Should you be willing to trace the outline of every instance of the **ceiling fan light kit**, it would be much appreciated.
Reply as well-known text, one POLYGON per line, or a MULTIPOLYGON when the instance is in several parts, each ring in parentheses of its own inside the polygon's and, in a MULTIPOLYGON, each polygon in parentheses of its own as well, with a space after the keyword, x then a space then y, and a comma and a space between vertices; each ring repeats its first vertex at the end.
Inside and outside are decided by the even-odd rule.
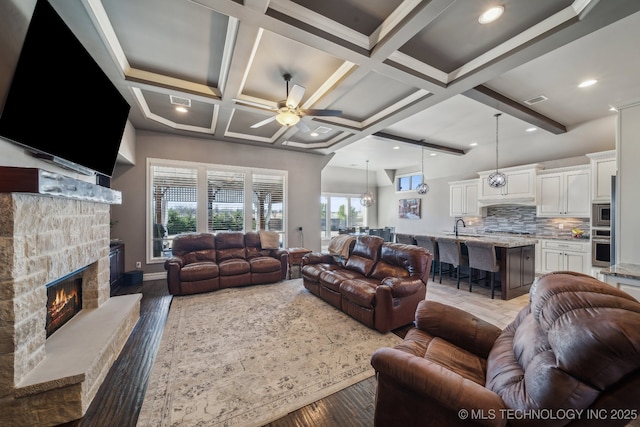
MULTIPOLYGON (((292 77, 288 72, 283 75, 286 85, 286 91, 287 99, 277 102, 277 109, 272 107, 270 109, 277 111, 276 115, 255 124, 250 128, 257 128, 267 124, 275 120, 281 125, 289 127, 297 125, 298 129, 306 133, 311 129, 300 119, 304 116, 341 116, 342 112, 339 110, 315 109, 303 110, 299 106, 306 88, 296 84, 289 91, 289 83, 292 77)), ((247 103, 249 105, 255 105, 255 103, 247 103)), ((245 102, 242 99, 238 102, 245 102)))
POLYGON ((499 188, 505 186, 507 182, 507 176, 503 173, 499 172, 498 167, 498 120, 502 113, 498 113, 494 115, 496 118, 496 171, 488 176, 488 185, 493 188, 499 188))

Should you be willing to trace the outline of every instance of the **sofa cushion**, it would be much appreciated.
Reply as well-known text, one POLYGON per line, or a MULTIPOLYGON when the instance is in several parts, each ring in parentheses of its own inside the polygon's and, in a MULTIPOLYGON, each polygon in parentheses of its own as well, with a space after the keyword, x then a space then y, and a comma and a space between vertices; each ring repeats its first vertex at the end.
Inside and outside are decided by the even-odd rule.
POLYGON ((232 258, 218 263, 220 271, 220 276, 231 276, 249 273, 251 270, 249 262, 243 259, 236 258, 232 258))
POLYGON ((279 271, 281 270, 281 263, 278 259, 271 257, 254 257, 249 259, 250 269, 252 273, 267 273, 279 271))
POLYGON ((182 256, 190 252, 194 252, 207 253, 210 261, 215 261, 215 249, 215 237, 213 233, 198 233, 195 232, 191 233, 181 233, 174 238, 172 245, 172 253, 176 256, 182 256))
POLYGON ((341 283, 346 280, 350 279, 363 278, 362 274, 357 272, 343 269, 325 271, 320 274, 320 282, 322 285, 335 292, 339 292, 341 283))
POLYGON ((380 256, 380 251, 384 241, 381 237, 365 235, 363 236, 358 236, 351 254, 345 265, 345 268, 359 273, 364 276, 368 276, 372 272, 374 267, 380 256))
POLYGON ((245 238, 243 232, 219 232, 215 234, 216 256, 218 262, 220 262, 231 259, 246 259, 245 238))
POLYGON ((341 268, 335 264, 322 263, 320 264, 312 264, 306 265, 302 267, 301 272, 302 276, 314 281, 317 282, 320 280, 320 276, 323 272, 328 271, 335 271, 341 268))
POLYGON ((210 262, 195 262, 184 266, 180 271, 180 280, 186 282, 190 282, 204 280, 217 277, 219 276, 219 268, 217 264, 210 262))
POLYGON ((369 308, 373 308, 375 304, 376 289, 378 284, 377 280, 368 278, 361 278, 357 279, 351 279, 343 281, 339 288, 341 295, 353 303, 359 306, 369 308))

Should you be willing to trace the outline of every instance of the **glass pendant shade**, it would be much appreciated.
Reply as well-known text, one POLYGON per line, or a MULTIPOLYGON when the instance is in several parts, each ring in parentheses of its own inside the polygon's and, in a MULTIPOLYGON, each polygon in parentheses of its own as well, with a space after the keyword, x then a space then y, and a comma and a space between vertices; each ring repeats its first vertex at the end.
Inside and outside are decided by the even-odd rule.
POLYGON ((428 185, 424 180, 424 148, 422 148, 421 151, 421 173, 422 183, 417 186, 416 190, 418 194, 422 195, 427 194, 429 190, 429 186, 428 185))
POLYGON ((493 188, 499 188, 505 186, 507 182, 507 176, 503 173, 499 172, 498 167, 498 120, 502 113, 495 114, 496 120, 496 171, 488 176, 488 185, 493 188))
POLYGON ((366 207, 370 207, 374 205, 375 201, 372 193, 369 191, 368 186, 368 165, 369 161, 367 159, 366 164, 366 188, 365 193, 362 194, 360 201, 362 206, 366 207))
POLYGON ((502 187, 506 184, 506 175, 500 172, 496 171, 496 172, 491 173, 488 178, 488 185, 493 188, 497 188, 502 187))

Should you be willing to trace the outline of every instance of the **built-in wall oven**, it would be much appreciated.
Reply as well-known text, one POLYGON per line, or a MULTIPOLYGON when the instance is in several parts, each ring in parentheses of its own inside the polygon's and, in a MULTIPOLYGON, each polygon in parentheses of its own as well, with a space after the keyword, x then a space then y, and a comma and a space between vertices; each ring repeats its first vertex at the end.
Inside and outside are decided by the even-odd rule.
POLYGON ((599 267, 610 267, 611 254, 610 229, 592 229, 592 265, 599 267))
POLYGON ((592 206, 592 227, 610 227, 611 215, 611 207, 610 203, 593 203, 592 206))

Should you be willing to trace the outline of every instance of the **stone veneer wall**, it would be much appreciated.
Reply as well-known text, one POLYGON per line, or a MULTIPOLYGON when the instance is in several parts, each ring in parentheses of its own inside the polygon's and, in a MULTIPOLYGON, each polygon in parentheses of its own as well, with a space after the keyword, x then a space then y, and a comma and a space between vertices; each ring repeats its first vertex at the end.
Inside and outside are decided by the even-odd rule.
POLYGON ((466 227, 465 232, 482 232, 491 231, 525 233, 543 236, 566 238, 571 238, 571 229, 575 227, 585 231, 587 236, 589 234, 590 226, 589 218, 579 218, 559 217, 555 218, 537 217, 535 206, 512 205, 501 205, 487 207, 487 216, 483 218, 465 218, 466 227), (559 229, 559 224, 563 224, 563 229, 559 229))
POLYGON ((109 230, 110 208, 108 204, 23 193, 2 193, 0 197, 0 400, 10 399, 16 386, 45 358, 46 284, 86 266, 91 266, 83 274, 83 309, 99 307, 108 300, 110 295, 109 274, 109 230))

